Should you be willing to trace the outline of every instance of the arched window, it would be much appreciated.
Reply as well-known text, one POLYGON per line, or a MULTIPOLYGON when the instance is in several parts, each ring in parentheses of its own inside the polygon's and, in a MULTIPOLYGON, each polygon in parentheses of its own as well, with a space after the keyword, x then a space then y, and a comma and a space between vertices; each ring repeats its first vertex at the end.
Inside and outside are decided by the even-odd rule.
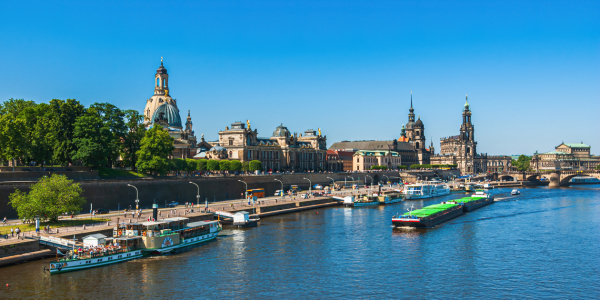
POLYGON ((156 80, 156 85, 158 88, 160 81, 160 80, 158 77, 156 80))
POLYGON ((166 80, 167 79, 163 78, 163 87, 166 87, 166 80))
POLYGON ((420 148, 420 144, 418 141, 416 144, 416 149, 419 149, 420 148))
POLYGON ((418 137, 419 135, 419 131, 417 129, 416 134, 418 137))

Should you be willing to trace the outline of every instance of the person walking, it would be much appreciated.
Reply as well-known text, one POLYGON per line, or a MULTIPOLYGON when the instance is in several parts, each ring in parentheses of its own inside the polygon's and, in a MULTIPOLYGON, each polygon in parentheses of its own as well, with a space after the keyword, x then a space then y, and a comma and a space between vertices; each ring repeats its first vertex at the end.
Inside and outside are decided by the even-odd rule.
POLYGON ((132 213, 132 218, 135 218, 135 212, 134 211, 130 212, 132 213))
POLYGON ((14 230, 11 226, 11 237, 14 237, 14 230))

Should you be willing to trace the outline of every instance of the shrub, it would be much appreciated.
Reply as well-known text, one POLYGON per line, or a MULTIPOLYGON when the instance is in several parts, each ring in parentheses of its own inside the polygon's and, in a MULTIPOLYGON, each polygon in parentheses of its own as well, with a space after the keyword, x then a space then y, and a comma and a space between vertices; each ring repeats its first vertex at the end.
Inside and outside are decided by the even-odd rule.
POLYGON ((208 170, 215 171, 220 170, 220 166, 219 161, 215 160, 208 160, 207 164, 207 168, 208 170))

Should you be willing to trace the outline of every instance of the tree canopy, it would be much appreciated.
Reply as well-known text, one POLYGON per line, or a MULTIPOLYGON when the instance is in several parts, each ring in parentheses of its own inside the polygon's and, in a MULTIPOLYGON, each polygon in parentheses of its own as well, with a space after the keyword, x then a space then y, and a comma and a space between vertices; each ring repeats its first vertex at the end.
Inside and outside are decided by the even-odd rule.
POLYGON ((160 126, 153 126, 152 128, 146 131, 145 135, 140 142, 140 149, 136 152, 138 159, 136 166, 139 171, 144 173, 157 175, 160 174, 167 174, 170 165, 168 158, 174 149, 173 144, 173 140, 170 136, 169 133, 160 126))
POLYGON ((82 206, 87 202, 81 195, 83 191, 79 184, 75 183, 64 175, 53 174, 51 177, 44 176, 35 184, 31 186, 31 191, 27 193, 17 190, 9 196, 10 201, 9 203, 17 212, 20 219, 26 219, 33 220, 36 216, 53 222, 57 222, 60 215, 64 213, 70 213, 82 211, 82 206))
POLYGON ((515 167, 516 167, 518 171, 526 171, 530 170, 530 163, 531 157, 524 155, 520 155, 517 160, 512 160, 511 164, 515 167))
POLYGON ((262 170, 262 162, 258 160, 253 160, 249 162, 249 171, 253 172, 259 170, 259 171, 262 170))

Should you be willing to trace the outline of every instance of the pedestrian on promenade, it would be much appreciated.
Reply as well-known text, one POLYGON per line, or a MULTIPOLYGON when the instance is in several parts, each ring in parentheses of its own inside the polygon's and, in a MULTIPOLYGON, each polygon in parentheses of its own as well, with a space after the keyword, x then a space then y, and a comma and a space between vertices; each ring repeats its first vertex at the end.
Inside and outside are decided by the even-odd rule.
POLYGON ((14 237, 14 230, 11 226, 11 237, 14 237))
POLYGON ((125 219, 127 215, 127 211, 125 210, 124 210, 124 215, 125 219))
POLYGON ((3 223, 5 224, 7 222, 7 218, 5 217, 4 216, 3 223))

